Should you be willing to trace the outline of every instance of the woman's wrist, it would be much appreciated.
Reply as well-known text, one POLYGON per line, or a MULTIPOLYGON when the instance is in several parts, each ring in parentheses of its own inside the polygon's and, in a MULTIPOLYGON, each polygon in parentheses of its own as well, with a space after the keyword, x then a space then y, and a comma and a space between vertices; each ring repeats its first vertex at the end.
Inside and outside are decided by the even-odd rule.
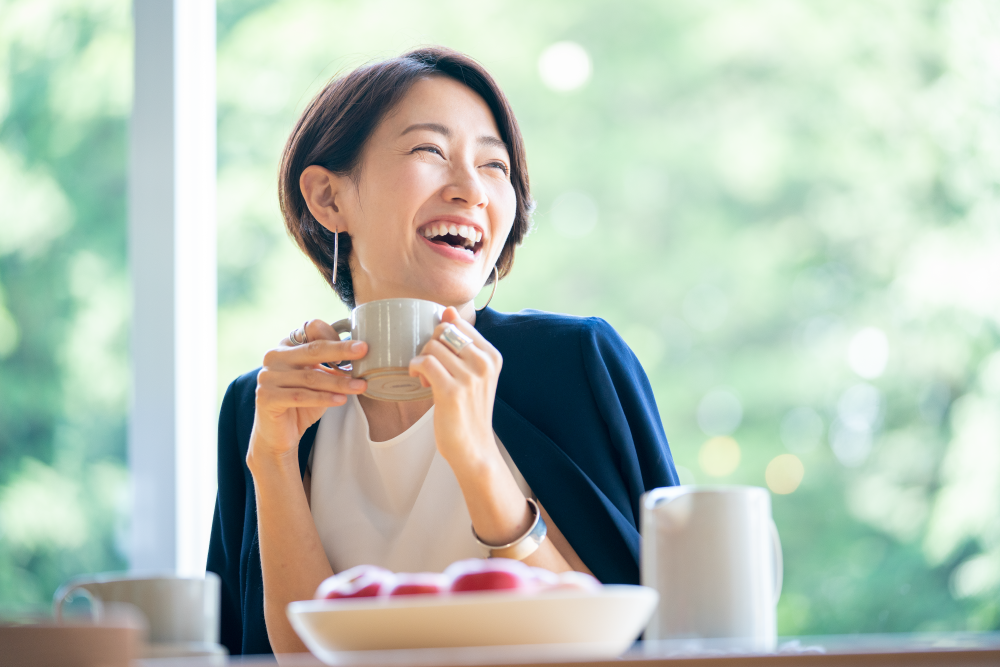
POLYGON ((282 479, 293 473, 296 478, 300 477, 297 446, 289 449, 279 449, 268 447, 263 443, 258 435, 252 433, 245 462, 255 480, 259 477, 282 479))

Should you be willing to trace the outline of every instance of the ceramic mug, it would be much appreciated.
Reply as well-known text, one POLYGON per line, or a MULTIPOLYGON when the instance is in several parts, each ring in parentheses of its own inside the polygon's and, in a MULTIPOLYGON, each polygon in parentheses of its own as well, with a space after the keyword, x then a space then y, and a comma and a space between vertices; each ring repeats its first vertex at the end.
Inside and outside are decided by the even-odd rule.
POLYGON ((429 301, 409 298, 395 298, 374 301, 362 304, 353 309, 349 318, 332 323, 332 327, 341 335, 349 334, 350 339, 368 343, 368 351, 363 359, 353 361, 351 371, 353 377, 368 380, 368 386, 364 394, 372 398, 387 401, 410 401, 432 397, 432 389, 422 387, 419 378, 409 376, 409 363, 422 349, 431 338, 442 317, 445 306, 429 301))
POLYGON ((105 603, 131 603, 144 614, 149 625, 149 642, 155 644, 196 644, 215 647, 224 652, 218 644, 220 629, 220 577, 215 573, 207 572, 204 578, 187 578, 170 575, 158 576, 129 575, 124 573, 110 573, 85 576, 71 580, 62 586, 54 595, 54 613, 57 621, 62 621, 64 604, 73 597, 83 596, 89 600, 92 617, 100 621, 105 603))
POLYGON ((780 541, 772 518, 770 493, 765 489, 747 486, 677 486, 652 490, 641 498, 642 539, 641 570, 642 584, 656 589, 660 595, 659 604, 645 632, 644 640, 713 639, 712 646, 717 648, 721 642, 731 649, 767 652, 775 650, 777 638, 776 607, 781 592, 783 567, 780 541))

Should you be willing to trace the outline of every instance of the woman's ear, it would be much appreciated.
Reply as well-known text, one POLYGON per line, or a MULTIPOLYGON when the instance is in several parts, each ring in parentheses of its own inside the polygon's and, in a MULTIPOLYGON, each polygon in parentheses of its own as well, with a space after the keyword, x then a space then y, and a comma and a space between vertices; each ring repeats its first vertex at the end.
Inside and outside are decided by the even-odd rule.
POLYGON ((300 189, 309 211, 318 222, 330 231, 349 232, 344 206, 350 184, 348 178, 337 174, 319 165, 310 165, 303 170, 299 180, 300 189))

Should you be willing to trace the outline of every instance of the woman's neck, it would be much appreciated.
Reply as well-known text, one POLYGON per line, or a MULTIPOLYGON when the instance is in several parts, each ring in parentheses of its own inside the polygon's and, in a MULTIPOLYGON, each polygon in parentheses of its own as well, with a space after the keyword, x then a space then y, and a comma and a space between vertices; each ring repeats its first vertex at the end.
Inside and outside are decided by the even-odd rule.
POLYGON ((415 401, 397 402, 376 400, 360 394, 358 399, 368 421, 370 439, 374 442, 382 442, 387 441, 398 436, 414 425, 433 405, 433 398, 415 401))
POLYGON ((471 301, 463 305, 456 307, 460 316, 470 324, 475 326, 477 313, 474 302, 471 301))

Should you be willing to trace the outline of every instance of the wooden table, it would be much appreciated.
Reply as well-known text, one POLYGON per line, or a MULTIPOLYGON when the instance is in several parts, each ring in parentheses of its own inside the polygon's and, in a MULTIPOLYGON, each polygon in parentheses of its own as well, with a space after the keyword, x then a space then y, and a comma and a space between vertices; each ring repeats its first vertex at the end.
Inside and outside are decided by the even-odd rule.
MULTIPOLYGON (((820 636, 780 639, 777 652, 770 653, 752 653, 710 642, 677 641, 660 643, 638 643, 621 657, 597 662, 568 660, 564 649, 550 646, 524 646, 513 648, 461 648, 348 652, 338 655, 338 665, 448 665, 630 666, 1000 666, 1000 633, 868 634, 844 636, 820 636)), ((227 664, 231 666, 324 666, 312 654, 291 655, 230 657, 227 664)), ((144 662, 143 665, 200 665, 180 660, 163 662, 144 662)))

